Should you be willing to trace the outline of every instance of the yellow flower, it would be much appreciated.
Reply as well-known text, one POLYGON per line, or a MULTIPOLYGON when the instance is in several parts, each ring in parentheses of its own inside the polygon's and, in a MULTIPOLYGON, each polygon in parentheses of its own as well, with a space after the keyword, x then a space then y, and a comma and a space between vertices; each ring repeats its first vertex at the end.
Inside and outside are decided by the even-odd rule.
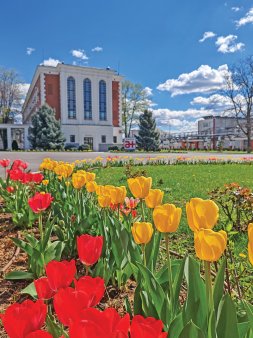
POLYGON ((72 183, 74 188, 76 189, 80 189, 85 185, 86 181, 86 176, 83 174, 78 173, 74 173, 72 176, 72 183))
POLYGON ((86 188, 89 193, 95 192, 97 187, 97 183, 94 181, 90 181, 92 182, 87 182, 86 184, 86 188))
POLYGON ((154 211, 153 212, 153 217, 154 223, 158 231, 163 233, 174 232, 176 231, 179 225, 181 217, 182 212, 182 208, 177 208, 175 205, 171 204, 166 204, 159 206, 155 207, 154 211))
POLYGON ((147 197, 151 188, 152 182, 152 178, 150 177, 147 178, 143 176, 139 176, 141 177, 131 178, 127 180, 129 188, 131 192, 135 198, 143 198, 147 197))
POLYGON ((45 179, 46 180, 42 180, 42 184, 46 186, 49 184, 49 180, 45 179))
POLYGON ((250 223, 248 226, 248 240, 249 238, 248 247, 248 254, 250 263, 253 265, 253 223, 250 223))
POLYGON ((58 162, 50 159, 51 158, 45 158, 40 165, 40 170, 46 170, 53 171, 54 169, 58 164, 58 162))
POLYGON ((227 233, 221 229, 218 233, 210 229, 202 229, 194 233, 194 243, 196 254, 198 258, 205 261, 212 262, 219 260, 219 259, 224 252, 226 248, 227 244, 227 233))
POLYGON ((65 184, 66 186, 70 186, 71 183, 68 181, 66 181, 65 184))
POLYGON ((109 207, 111 203, 111 197, 108 195, 99 195, 98 198, 98 202, 101 208, 109 207))
POLYGON ((87 182, 95 181, 96 177, 96 174, 91 172, 86 172, 86 178, 87 182))
POLYGON ((248 257, 244 254, 243 253, 239 253, 239 255, 241 258, 245 258, 248 257))
POLYGON ((131 228, 133 237, 134 237, 134 242, 135 240, 136 244, 147 244, 151 240, 153 232, 153 228, 151 223, 145 222, 135 222, 131 228))
POLYGON ((112 203, 115 204, 123 204, 125 200, 127 192, 125 186, 122 186, 118 187, 114 187, 110 189, 110 194, 112 203))
POLYGON ((154 208, 159 205, 161 205, 164 194, 164 192, 159 189, 150 189, 148 196, 145 199, 146 204, 148 208, 154 208))
POLYGON ((200 198, 192 198, 186 205, 186 210, 187 218, 189 226, 193 231, 197 231, 201 229, 212 229, 217 222, 218 221, 219 213, 219 209, 217 205, 211 200, 204 200, 200 198))
POLYGON ((73 164, 65 163, 61 163, 63 164, 58 164, 54 169, 55 173, 59 176, 61 176, 65 178, 69 177, 69 175, 70 177, 73 171, 74 167, 74 165, 73 164))

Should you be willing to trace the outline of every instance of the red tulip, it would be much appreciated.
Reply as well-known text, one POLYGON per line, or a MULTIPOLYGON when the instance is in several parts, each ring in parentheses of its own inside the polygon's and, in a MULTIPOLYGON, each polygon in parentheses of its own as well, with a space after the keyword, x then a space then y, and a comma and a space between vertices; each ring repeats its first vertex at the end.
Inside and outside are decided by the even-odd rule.
POLYGON ((75 287, 76 291, 83 292, 87 293, 90 297, 92 300, 90 306, 91 307, 95 306, 100 302, 104 295, 105 289, 104 281, 102 278, 98 277, 93 278, 89 276, 83 276, 85 277, 81 277, 78 281, 76 279, 75 283, 75 287))
POLYGON ((47 310, 47 306, 40 300, 34 302, 30 300, 27 300, 20 304, 16 303, 11 305, 7 308, 6 313, 1 315, 2 322, 5 329, 10 338, 25 338, 28 334, 40 329, 44 325, 46 317, 47 310))
POLYGON ((128 314, 121 318, 115 309, 109 308, 102 312, 98 310, 93 308, 88 309, 83 311, 81 320, 73 323, 70 327, 70 338, 102 338, 127 338, 130 325, 130 318, 128 314))
POLYGON ((76 269, 75 260, 67 261, 62 261, 60 262, 53 260, 46 265, 46 273, 48 280, 49 285, 52 290, 56 291, 61 288, 65 288, 69 286, 72 282, 76 273, 76 269))
POLYGON ((49 281, 47 277, 42 277, 34 281, 34 283, 38 298, 41 299, 51 299, 54 295, 55 293, 51 288, 49 284, 49 281))
POLYGON ((1 160, 0 161, 0 166, 4 167, 5 168, 9 166, 10 162, 10 160, 8 159, 3 159, 1 160))
POLYGON ((12 169, 19 169, 21 168, 25 170, 26 168, 27 170, 28 165, 27 163, 22 161, 23 160, 14 160, 13 164, 12 165, 12 169))
POLYGON ((35 331, 31 333, 24 337, 27 338, 53 338, 53 336, 49 333, 45 331, 40 330, 36 330, 38 331, 35 331))
POLYGON ((9 193, 13 193, 15 190, 16 189, 12 186, 8 186, 6 189, 9 193))
POLYGON ((24 173, 22 170, 18 169, 9 169, 11 170, 7 170, 7 172, 9 176, 10 179, 14 181, 21 181, 23 179, 24 173))
POLYGON ((60 289, 54 297, 53 302, 55 311, 60 322, 62 322, 66 326, 68 326, 75 321, 81 319, 82 310, 83 310, 91 306, 93 299, 92 294, 91 296, 85 292, 76 291, 70 287, 66 287, 68 288, 60 289))
POLYGON ((21 179, 21 182, 24 184, 33 182, 36 183, 41 183, 44 178, 44 176, 40 173, 35 173, 29 172, 31 173, 23 173, 23 175, 21 179))
POLYGON ((27 201, 30 207, 33 211, 35 213, 39 213, 45 210, 50 206, 52 201, 53 201, 53 198, 50 193, 37 193, 27 201))
POLYGON ((145 318, 141 315, 137 315, 133 318, 130 331, 131 333, 131 338, 167 338, 167 333, 163 332, 162 333, 163 325, 162 321, 151 317, 145 318))
POLYGON ((83 235, 79 236, 81 237, 77 237, 77 248, 79 257, 81 262, 87 266, 90 266, 96 263, 100 257, 102 252, 103 242, 103 236, 91 236, 87 234, 83 235))

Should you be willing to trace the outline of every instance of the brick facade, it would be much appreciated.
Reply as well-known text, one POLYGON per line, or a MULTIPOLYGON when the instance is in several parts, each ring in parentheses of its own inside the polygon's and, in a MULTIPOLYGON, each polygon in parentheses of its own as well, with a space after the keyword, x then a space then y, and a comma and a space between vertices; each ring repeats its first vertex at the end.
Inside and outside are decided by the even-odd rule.
POLYGON ((60 76, 57 74, 45 74, 45 80, 44 84, 45 88, 45 100, 48 105, 54 109, 55 109, 55 116, 58 121, 61 117, 60 102, 60 76))
POLYGON ((113 125, 114 127, 118 127, 120 126, 120 122, 119 117, 120 119, 120 113, 119 108, 120 104, 119 99, 120 101, 120 85, 118 81, 112 81, 112 105, 113 121, 113 125))

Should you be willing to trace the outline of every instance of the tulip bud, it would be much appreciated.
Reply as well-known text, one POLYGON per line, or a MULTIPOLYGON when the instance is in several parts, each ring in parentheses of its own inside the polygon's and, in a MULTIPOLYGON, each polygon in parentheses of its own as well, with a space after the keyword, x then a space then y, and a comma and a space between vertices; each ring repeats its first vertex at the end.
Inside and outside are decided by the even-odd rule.
POLYGON ((201 229, 201 230, 194 233, 194 243, 196 254, 198 258, 205 261, 212 262, 219 260, 219 259, 224 252, 226 248, 227 244, 227 234, 226 232, 222 230, 218 232, 216 232, 210 229, 201 229))
POLYGON ((132 234, 137 245, 138 244, 145 244, 149 243, 152 237, 153 232, 153 228, 151 223, 145 222, 135 222, 131 228, 132 232, 132 234))
POLYGON ((163 233, 174 232, 176 231, 179 225, 181 217, 182 212, 182 208, 177 208, 175 205, 171 204, 166 204, 159 206, 155 207, 154 211, 153 212, 153 217, 154 223, 158 231, 163 233))
POLYGON ((131 178, 127 180, 129 188, 131 192, 135 198, 143 198, 147 197, 151 188, 152 182, 152 178, 150 177, 147 178, 143 176, 139 176, 141 177, 131 178))
POLYGON ((253 265, 253 223, 250 223, 248 226, 248 240, 249 238, 248 247, 248 254, 250 263, 253 265))
POLYGON ((214 227, 218 220, 219 214, 219 209, 217 205, 211 200, 204 200, 200 198, 192 198, 186 205, 186 211, 188 223, 192 231, 197 231, 201 229, 211 229, 214 227))
POLYGON ((152 208, 152 209, 159 205, 161 205, 164 194, 164 192, 159 189, 150 189, 148 196, 145 198, 145 202, 148 208, 152 208))

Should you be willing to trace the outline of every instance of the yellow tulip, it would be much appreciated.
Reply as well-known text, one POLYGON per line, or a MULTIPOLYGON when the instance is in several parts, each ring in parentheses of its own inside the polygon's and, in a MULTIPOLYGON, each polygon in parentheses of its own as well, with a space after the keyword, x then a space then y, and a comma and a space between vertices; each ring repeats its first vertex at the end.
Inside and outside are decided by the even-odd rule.
POLYGON ((197 257, 202 260, 209 262, 213 262, 219 260, 219 259, 224 252, 226 248, 227 244, 227 233, 221 229, 218 233, 210 229, 202 229, 194 233, 194 244, 197 257))
POLYGON ((249 240, 248 245, 248 254, 250 263, 253 265, 253 223, 250 223, 248 226, 248 236, 249 240))
POLYGON ((96 178, 96 174, 91 172, 86 172, 86 178, 87 182, 90 182, 95 180, 96 178))
POLYGON ((75 172, 72 176, 72 183, 74 188, 76 189, 80 189, 84 186, 86 182, 86 178, 84 174, 76 173, 75 172))
POLYGON ((147 178, 143 176, 139 176, 141 177, 131 178, 127 180, 129 188, 131 192, 135 198, 143 198, 147 197, 151 188, 152 182, 152 178, 150 177, 147 178))
POLYGON ((63 164, 58 164, 54 169, 55 173, 59 176, 61 176, 65 178, 69 177, 69 175, 70 177, 73 171, 74 167, 74 165, 73 164, 65 163, 61 163, 63 164))
POLYGON ((105 208, 110 206, 111 202, 111 197, 108 195, 99 195, 98 198, 98 202, 101 208, 105 208))
POLYGON ((136 244, 147 244, 151 240, 153 233, 153 228, 151 223, 145 222, 135 222, 131 228, 133 237, 136 244))
POLYGON ((46 186, 49 184, 49 180, 45 179, 43 181, 42 179, 42 183, 45 187, 46 186))
POLYGON ((97 183, 94 181, 90 181, 92 182, 87 182, 86 184, 86 188, 89 193, 95 192, 97 187, 97 183))
POLYGON ((200 198, 192 198, 186 205, 186 210, 187 218, 189 226, 193 231, 197 231, 201 229, 211 229, 214 227, 218 220, 219 214, 219 209, 217 205, 211 200, 204 200, 200 198))
POLYGON ((119 187, 115 187, 110 189, 110 192, 111 200, 113 204, 123 204, 125 200, 127 192, 125 186, 121 186, 119 187))
POLYGON ((155 208, 153 212, 153 217, 154 223, 158 231, 163 233, 174 232, 176 231, 179 225, 181 217, 182 212, 182 208, 177 208, 175 205, 171 204, 166 204, 155 207, 155 208))
POLYGON ((97 185, 96 188, 96 194, 99 195, 103 195, 105 188, 103 185, 97 185))
POLYGON ((152 209, 159 205, 161 205, 164 194, 164 192, 159 189, 150 189, 148 196, 145 198, 145 202, 148 208, 152 208, 152 209))

